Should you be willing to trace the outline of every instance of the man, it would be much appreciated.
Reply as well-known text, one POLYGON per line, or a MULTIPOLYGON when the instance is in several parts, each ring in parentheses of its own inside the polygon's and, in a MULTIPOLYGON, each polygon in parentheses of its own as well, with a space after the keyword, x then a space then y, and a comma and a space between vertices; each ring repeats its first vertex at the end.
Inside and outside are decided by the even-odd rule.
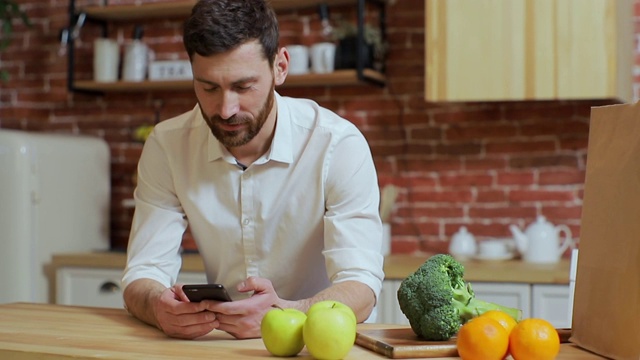
POLYGON ((138 185, 135 192, 136 208, 129 242, 127 266, 123 278, 125 304, 130 313, 173 337, 196 338, 218 328, 238 338, 259 337, 261 317, 274 305, 306 311, 314 302, 330 299, 345 303, 353 309, 360 323, 372 314, 382 284, 381 223, 378 213, 379 192, 375 170, 368 145, 360 132, 349 122, 309 100, 282 97, 275 92, 275 86, 284 83, 288 71, 289 53, 278 45, 278 24, 274 13, 263 0, 200 0, 184 26, 184 44, 191 60, 197 105, 193 110, 157 125, 145 144, 138 168, 138 185), (180 243, 188 223, 204 263, 208 282, 225 284, 234 300, 230 302, 189 302, 176 278, 181 266, 180 243))

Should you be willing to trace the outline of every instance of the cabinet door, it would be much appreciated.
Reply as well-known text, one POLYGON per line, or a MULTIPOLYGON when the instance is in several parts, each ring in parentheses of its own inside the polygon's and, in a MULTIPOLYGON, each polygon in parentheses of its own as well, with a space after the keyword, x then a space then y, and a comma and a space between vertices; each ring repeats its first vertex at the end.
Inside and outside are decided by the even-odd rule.
POLYGON ((529 284, 503 283, 494 283, 474 282, 471 285, 477 299, 494 303, 504 306, 520 309, 522 310, 522 318, 530 317, 531 311, 531 288, 529 284))
POLYGON ((552 323, 557 328, 567 328, 571 327, 571 316, 569 313, 569 307, 570 289, 568 285, 533 285, 532 296, 533 301, 532 312, 532 316, 545 319, 552 323))
MULTIPOLYGON (((495 283, 488 283, 476 282, 471 285, 478 299, 495 303, 505 306, 521 309, 523 318, 531 316, 531 289, 529 284, 495 283)), ((409 324, 407 319, 400 309, 397 298, 397 292, 402 280, 385 280, 378 303, 378 312, 377 323, 396 324, 409 324)))
POLYGON ((400 309, 397 298, 397 292, 402 280, 384 280, 381 292, 378 301, 377 308, 378 314, 376 323, 387 324, 409 324, 409 321, 400 309))
POLYGON ((178 281, 179 283, 188 284, 206 284, 207 282, 206 276, 205 273, 189 272, 181 272, 178 277, 178 281))
POLYGON ((427 101, 489 101, 512 100, 597 99, 618 99, 627 102, 632 101, 633 37, 633 0, 482 0, 466 1, 426 0, 425 95, 427 101))
MULTIPOLYGON (((108 269, 86 268, 69 267, 67 268, 58 268, 56 276, 56 303, 68 305, 91 306, 114 308, 124 308, 121 285, 122 270, 116 269, 108 269)), ((185 272, 178 275, 178 282, 185 283, 206 283, 206 277, 204 273, 185 272)))
POLYGON ((120 284, 122 276, 122 270, 112 269, 80 268, 71 267, 58 269, 56 275, 56 304, 118 308, 124 308, 120 284))

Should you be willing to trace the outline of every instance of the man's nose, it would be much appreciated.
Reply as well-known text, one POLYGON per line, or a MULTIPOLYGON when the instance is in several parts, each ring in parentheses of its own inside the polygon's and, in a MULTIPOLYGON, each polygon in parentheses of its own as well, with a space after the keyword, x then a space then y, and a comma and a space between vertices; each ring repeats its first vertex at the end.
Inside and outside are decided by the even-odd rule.
POLYGON ((238 96, 233 92, 230 91, 223 93, 223 95, 220 107, 220 112, 219 110, 220 115, 223 119, 227 119, 238 113, 239 109, 239 101, 238 96))

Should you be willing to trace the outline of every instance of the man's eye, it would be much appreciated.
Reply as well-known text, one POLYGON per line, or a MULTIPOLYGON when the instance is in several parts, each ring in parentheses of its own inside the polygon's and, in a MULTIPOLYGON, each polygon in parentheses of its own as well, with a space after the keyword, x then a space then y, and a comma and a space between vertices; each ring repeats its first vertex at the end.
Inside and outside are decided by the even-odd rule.
POLYGON ((215 87, 212 87, 208 88, 203 88, 203 91, 208 92, 213 92, 217 90, 219 88, 215 87))
POLYGON ((250 85, 239 85, 237 86, 236 87, 237 91, 246 91, 252 88, 251 87, 250 85))

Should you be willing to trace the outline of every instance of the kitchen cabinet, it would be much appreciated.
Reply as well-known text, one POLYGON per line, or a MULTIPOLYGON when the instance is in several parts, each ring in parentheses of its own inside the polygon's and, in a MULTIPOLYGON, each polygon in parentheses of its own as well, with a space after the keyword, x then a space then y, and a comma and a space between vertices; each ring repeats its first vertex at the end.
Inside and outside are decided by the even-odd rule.
MULTIPOLYGON (((479 282, 471 284, 477 298, 486 301, 493 302, 523 310, 522 318, 533 317, 544 318, 560 329, 569 327, 570 321, 568 314, 569 286, 564 285, 502 283, 490 283, 479 282)), ((122 269, 116 269, 81 267, 59 267, 56 272, 56 303, 67 305, 94 306, 113 308, 123 308, 121 283, 122 269)), ((378 303, 378 315, 376 323, 393 324, 408 324, 406 317, 399 308, 396 294, 402 280, 385 280, 378 303)), ((182 283, 207 283, 205 273, 185 271, 180 273, 178 281, 182 283)))
POLYGON ((531 308, 532 304, 531 291, 531 284, 509 283, 478 283, 476 282, 471 285, 476 297, 480 300, 496 303, 505 306, 520 309, 522 310, 522 318, 526 318, 531 317, 531 308))
MULTIPOLYGON (((120 282, 122 277, 122 269, 93 268, 71 267, 59 267, 56 272, 56 303, 66 305, 92 306, 112 308, 122 308, 124 307, 120 282)), ((206 277, 204 273, 194 272, 181 272, 178 278, 178 282, 198 284, 199 283, 207 283, 206 277)))
MULTIPOLYGON (((105 34, 107 25, 112 22, 128 22, 158 18, 169 18, 178 20, 189 15, 196 0, 185 1, 106 6, 89 6, 76 9, 75 0, 70 0, 69 13, 70 22, 69 27, 71 34, 73 28, 77 25, 81 15, 88 21, 102 24, 105 34)), ((70 91, 105 92, 133 92, 179 90, 192 90, 192 80, 164 81, 148 81, 136 82, 120 81, 112 83, 104 83, 87 80, 75 80, 75 58, 74 39, 72 35, 67 43, 68 65, 68 86, 70 91)), ((384 85, 386 80, 382 72, 364 67, 364 59, 359 58, 356 69, 338 70, 328 74, 318 74, 290 75, 281 87, 320 86, 330 86, 371 84, 384 85)), ((332 6, 341 6, 356 5, 358 10, 359 46, 364 46, 363 34, 364 20, 364 13, 368 2, 376 5, 380 12, 381 26, 384 35, 385 8, 386 0, 271 0, 271 4, 278 13, 317 6, 322 3, 332 6)))
MULTIPOLYGON (((569 327, 570 321, 570 265, 568 260, 562 260, 556 264, 530 264, 517 260, 496 262, 469 261, 464 263, 465 269, 465 279, 472 284, 473 289, 479 299, 522 309, 524 317, 540 317, 551 321, 553 325, 559 328, 569 327)), ((121 252, 107 252, 55 254, 51 262, 56 281, 54 298, 61 304, 85 305, 90 304, 98 306, 122 307, 121 291, 119 287, 122 271, 126 264, 126 254, 121 252)), ((398 305, 397 292, 402 280, 420 266, 429 255, 417 256, 402 254, 393 254, 385 257, 384 271, 386 275, 377 306, 378 316, 376 322, 390 324, 409 324, 398 305)), ((206 283, 203 263, 199 254, 185 252, 182 256, 182 265, 179 281, 183 283, 206 283)))
POLYGON ((432 102, 465 101, 611 99, 623 102, 632 102, 633 36, 633 0, 512 0, 479 0, 467 2, 440 0, 425 0, 425 99, 432 102))
POLYGON ((537 284, 532 287, 532 316, 548 320, 558 328, 570 328, 572 317, 570 303, 571 299, 569 286, 559 285, 537 284))
POLYGON ((378 314, 376 323, 385 324, 409 324, 407 319, 400 309, 397 298, 397 292, 402 280, 384 280, 382 288, 378 301, 377 308, 378 314))
MULTIPOLYGON (((551 284, 507 283, 473 282, 472 287, 478 299, 501 304, 502 305, 521 309, 523 318, 533 317, 542 318, 550 322, 557 328, 570 328, 571 321, 569 311, 569 285, 551 284)), ((402 280, 391 279, 384 281, 378 304, 378 316, 377 323, 394 324, 408 324, 406 317, 401 311, 399 307, 396 294, 402 280)))

